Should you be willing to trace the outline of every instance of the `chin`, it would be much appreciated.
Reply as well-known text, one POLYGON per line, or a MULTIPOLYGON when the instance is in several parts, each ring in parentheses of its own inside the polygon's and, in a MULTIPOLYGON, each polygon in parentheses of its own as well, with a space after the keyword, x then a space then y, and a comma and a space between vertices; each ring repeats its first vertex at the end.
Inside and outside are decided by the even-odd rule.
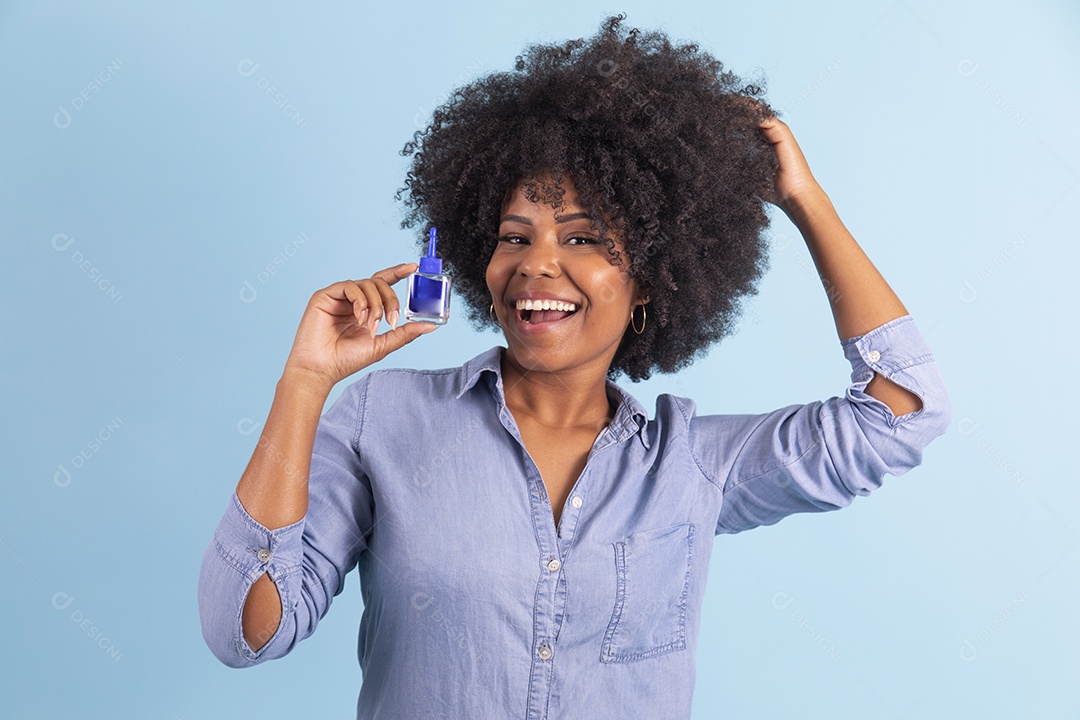
POLYGON ((515 348, 513 343, 507 342, 507 356, 524 369, 532 371, 553 372, 560 368, 561 364, 555 359, 556 352, 544 352, 526 348, 515 348))
MULTIPOLYGON (((515 364, 527 371, 554 373, 579 369, 589 365, 604 362, 604 352, 602 348, 591 348, 592 352, 586 353, 564 351, 556 344, 546 348, 525 346, 521 343, 512 343, 507 340, 507 357, 513 360, 515 364)), ((603 370, 605 376, 614 354, 614 346, 610 352, 603 370)))

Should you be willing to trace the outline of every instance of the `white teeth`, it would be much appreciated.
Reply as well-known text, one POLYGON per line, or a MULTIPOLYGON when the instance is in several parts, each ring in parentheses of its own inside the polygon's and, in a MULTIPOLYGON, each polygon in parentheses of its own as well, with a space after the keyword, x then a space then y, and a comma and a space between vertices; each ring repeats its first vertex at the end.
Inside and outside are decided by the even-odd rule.
POLYGON ((521 310, 546 310, 553 309, 562 311, 573 312, 577 309, 575 304, 557 300, 531 300, 525 299, 516 301, 516 309, 521 310))

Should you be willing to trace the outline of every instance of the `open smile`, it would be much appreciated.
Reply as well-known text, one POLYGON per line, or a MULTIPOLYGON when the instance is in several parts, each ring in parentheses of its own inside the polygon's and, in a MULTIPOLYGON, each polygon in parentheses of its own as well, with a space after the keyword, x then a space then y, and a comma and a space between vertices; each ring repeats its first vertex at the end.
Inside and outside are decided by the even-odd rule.
POLYGON ((515 304, 515 310, 514 315, 517 328, 524 333, 548 332, 579 313, 577 304, 556 300, 518 300, 515 304))

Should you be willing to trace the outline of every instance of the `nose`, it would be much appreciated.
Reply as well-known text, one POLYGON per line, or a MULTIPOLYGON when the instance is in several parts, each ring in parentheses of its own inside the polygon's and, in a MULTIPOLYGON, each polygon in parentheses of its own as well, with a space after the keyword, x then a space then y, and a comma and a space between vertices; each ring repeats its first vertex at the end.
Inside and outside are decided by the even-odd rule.
POLYGON ((533 240, 521 256, 518 265, 518 273, 530 277, 537 277, 541 276, 556 277, 561 274, 559 255, 559 249, 557 240, 538 237, 533 240))

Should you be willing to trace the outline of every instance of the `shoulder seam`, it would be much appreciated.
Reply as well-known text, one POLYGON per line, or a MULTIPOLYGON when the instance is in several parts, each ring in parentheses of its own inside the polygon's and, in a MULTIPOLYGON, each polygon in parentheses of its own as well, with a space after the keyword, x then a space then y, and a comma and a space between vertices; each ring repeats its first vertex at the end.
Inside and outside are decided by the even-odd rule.
POLYGON ((687 416, 682 404, 677 396, 669 395, 683 419, 686 436, 686 442, 689 453, 699 471, 707 481, 723 494, 723 488, 719 481, 706 471, 694 450, 693 444, 690 438, 689 417, 687 416))
POLYGON ((352 443, 354 452, 359 453, 359 442, 363 424, 363 418, 366 412, 366 408, 368 388, 373 373, 365 376, 360 382, 361 386, 356 411, 356 423, 352 443))

